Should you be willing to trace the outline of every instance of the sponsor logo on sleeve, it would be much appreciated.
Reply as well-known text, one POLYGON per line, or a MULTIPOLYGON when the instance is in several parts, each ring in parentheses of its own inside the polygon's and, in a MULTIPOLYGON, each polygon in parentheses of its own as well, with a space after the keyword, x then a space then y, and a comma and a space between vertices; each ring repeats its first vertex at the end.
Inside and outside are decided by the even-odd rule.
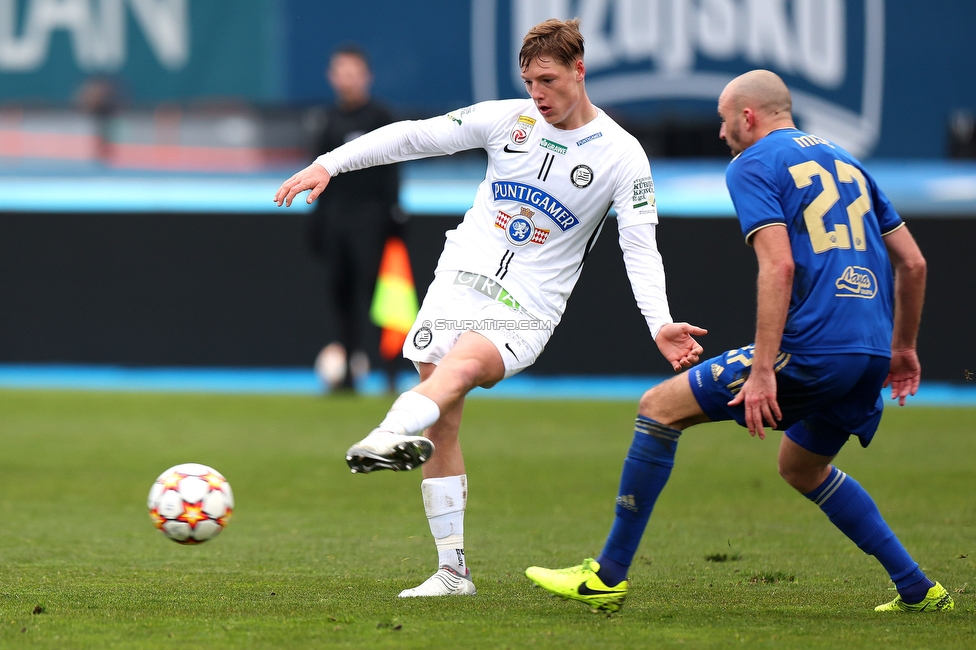
POLYGON ((647 206, 653 206, 655 202, 654 191, 654 186, 652 177, 648 176, 635 180, 633 186, 633 195, 632 200, 633 208, 636 209, 647 206))
POLYGON ((474 112, 476 107, 470 106, 454 111, 452 111, 446 114, 446 117, 458 125, 462 125, 463 123, 462 119, 464 116, 474 112))
POLYGON ((854 297, 870 299, 876 295, 878 289, 876 277, 871 270, 863 267, 855 266, 848 266, 836 281, 835 286, 838 290, 835 297, 854 297))

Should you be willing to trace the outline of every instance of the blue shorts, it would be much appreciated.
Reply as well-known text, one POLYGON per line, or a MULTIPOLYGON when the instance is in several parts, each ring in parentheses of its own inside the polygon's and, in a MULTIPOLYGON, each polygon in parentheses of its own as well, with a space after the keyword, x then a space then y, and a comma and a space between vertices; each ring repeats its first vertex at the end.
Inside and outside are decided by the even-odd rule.
MULTIPOLYGON (((880 422, 883 409, 882 386, 890 367, 890 358, 865 354, 806 355, 780 352, 774 365, 777 379, 777 401, 783 416, 776 429, 784 430, 789 438, 808 451, 825 456, 835 456, 851 435, 857 436, 863 448, 869 444, 880 422)), ((687 372, 693 393, 704 413, 713 421, 733 420, 745 427, 744 405, 727 406, 748 378, 752 363, 753 345, 733 350, 695 365, 687 372)))

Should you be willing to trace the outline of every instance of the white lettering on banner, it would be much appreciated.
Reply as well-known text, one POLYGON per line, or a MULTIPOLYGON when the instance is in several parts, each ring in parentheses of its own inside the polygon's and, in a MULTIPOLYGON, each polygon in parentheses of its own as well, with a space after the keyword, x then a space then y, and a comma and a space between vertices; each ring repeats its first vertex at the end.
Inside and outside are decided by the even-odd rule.
POLYGON ((183 68, 189 60, 189 31, 188 0, 26 0, 21 17, 17 13, 18 0, 0 0, 0 72, 28 72, 40 68, 48 57, 52 34, 58 31, 67 32, 71 39, 73 56, 79 68, 88 72, 117 70, 125 64, 127 57, 127 6, 131 11, 134 21, 144 35, 150 49, 164 68, 175 71, 183 68), (18 35, 17 25, 22 26, 18 35))
POLYGON ((837 88, 844 80, 846 64, 845 0, 644 0, 518 0, 514 0, 513 43, 516 51, 520 48, 525 30, 553 15, 579 15, 586 40, 587 69, 592 72, 626 63, 651 60, 663 71, 674 73, 693 69, 697 50, 715 60, 727 60, 742 56, 755 65, 773 67, 785 73, 797 74, 824 88, 837 88))
POLYGON ((831 0, 827 2, 815 0, 794 0, 794 7, 800 59, 806 76, 813 82, 825 88, 837 87, 843 82, 846 66, 846 31, 845 8, 842 0, 831 0))
POLYGON ((870 152, 880 133, 883 80, 885 0, 472 0, 472 54, 475 101, 495 99, 522 85, 516 57, 527 29, 547 18, 580 16, 586 44, 587 88, 593 102, 604 105, 677 98, 714 101, 731 78, 749 69, 767 68, 803 83, 792 88, 794 112, 807 132, 814 132, 860 156, 870 152), (496 48, 503 43, 509 47, 509 57, 495 57, 496 48), (484 62, 498 60, 500 68, 484 73, 484 62), (499 85, 499 74, 511 74, 511 85, 499 85), (497 29, 508 30, 507 38, 497 38, 497 29), (845 103, 838 103, 837 90, 842 90, 845 103), (510 24, 496 24, 509 16, 510 24))
POLYGON ((729 59, 735 55, 737 44, 737 9, 735 5, 727 0, 702 0, 699 9, 697 29, 697 41, 702 52, 707 57, 718 60, 729 59))

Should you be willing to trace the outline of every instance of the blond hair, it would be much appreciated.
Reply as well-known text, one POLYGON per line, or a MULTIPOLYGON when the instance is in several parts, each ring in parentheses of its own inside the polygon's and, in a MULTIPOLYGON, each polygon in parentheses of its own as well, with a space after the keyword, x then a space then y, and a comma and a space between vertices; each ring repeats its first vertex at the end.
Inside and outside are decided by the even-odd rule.
POLYGON ((519 54, 520 69, 525 70, 534 59, 541 57, 546 58, 550 57, 554 60, 570 67, 574 65, 575 61, 583 58, 584 50, 584 39, 579 29, 580 18, 568 20, 549 19, 531 28, 524 38, 522 47, 519 54))

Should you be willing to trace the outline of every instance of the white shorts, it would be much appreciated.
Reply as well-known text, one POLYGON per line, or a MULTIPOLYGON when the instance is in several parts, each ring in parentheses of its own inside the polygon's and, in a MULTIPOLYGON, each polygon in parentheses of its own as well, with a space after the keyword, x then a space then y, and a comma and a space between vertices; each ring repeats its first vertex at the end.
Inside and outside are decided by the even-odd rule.
POLYGON ((437 274, 429 287, 415 322, 407 336, 403 349, 404 356, 418 367, 421 362, 438 364, 465 331, 474 331, 486 337, 497 348, 505 366, 505 379, 532 365, 542 352, 552 334, 554 326, 550 321, 540 320, 530 314, 494 280, 478 274, 461 271, 445 271, 437 274))

